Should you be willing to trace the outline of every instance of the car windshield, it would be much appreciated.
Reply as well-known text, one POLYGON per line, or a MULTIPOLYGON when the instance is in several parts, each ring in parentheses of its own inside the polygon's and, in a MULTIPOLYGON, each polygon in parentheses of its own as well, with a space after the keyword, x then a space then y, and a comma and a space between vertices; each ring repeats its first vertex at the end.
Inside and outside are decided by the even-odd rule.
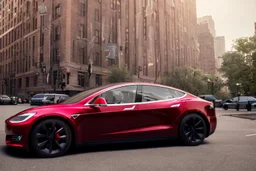
POLYGON ((79 102, 89 96, 95 93, 104 89, 112 86, 112 84, 110 85, 102 86, 88 90, 80 93, 67 99, 66 101, 62 102, 62 104, 74 104, 79 102))

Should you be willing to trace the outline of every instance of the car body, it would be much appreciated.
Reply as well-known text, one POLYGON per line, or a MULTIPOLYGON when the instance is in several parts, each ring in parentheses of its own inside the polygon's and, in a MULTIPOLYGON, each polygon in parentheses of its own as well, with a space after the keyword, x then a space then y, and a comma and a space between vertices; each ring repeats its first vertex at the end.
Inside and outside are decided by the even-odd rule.
POLYGON ((198 145, 202 143, 204 139, 210 135, 215 131, 217 123, 214 105, 210 102, 204 100, 181 90, 166 86, 157 84, 145 83, 119 83, 99 87, 83 92, 71 97, 67 100, 60 104, 44 106, 28 109, 17 114, 9 118, 5 121, 6 125, 5 129, 6 133, 6 145, 14 147, 22 147, 32 151, 42 157, 54 157, 62 155, 67 151, 72 144, 78 145, 81 144, 119 142, 154 140, 161 139, 178 138, 187 145, 198 145))
POLYGON ((0 95, 0 104, 9 104, 7 105, 11 104, 11 98, 9 96, 5 95, 0 95))
POLYGON ((251 104, 256 102, 256 98, 252 96, 241 96, 239 97, 235 97, 229 100, 227 100, 223 103, 223 107, 225 110, 232 109, 236 109, 238 104, 239 104, 239 109, 248 109, 248 104, 251 103, 251 104))
POLYGON ((214 95, 199 95, 199 97, 208 101, 214 102, 215 103, 215 107, 221 107, 222 105, 222 100, 217 99, 214 95))

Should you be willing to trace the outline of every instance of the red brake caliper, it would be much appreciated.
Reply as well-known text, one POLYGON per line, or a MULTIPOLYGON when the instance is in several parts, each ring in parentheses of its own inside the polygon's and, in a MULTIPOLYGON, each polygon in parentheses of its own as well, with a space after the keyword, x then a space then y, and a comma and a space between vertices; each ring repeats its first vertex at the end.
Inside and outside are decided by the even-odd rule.
MULTIPOLYGON (((55 135, 56 137, 56 141, 59 141, 60 140, 60 136, 59 133, 55 135)), ((55 126, 54 130, 55 132, 57 128, 55 126)))

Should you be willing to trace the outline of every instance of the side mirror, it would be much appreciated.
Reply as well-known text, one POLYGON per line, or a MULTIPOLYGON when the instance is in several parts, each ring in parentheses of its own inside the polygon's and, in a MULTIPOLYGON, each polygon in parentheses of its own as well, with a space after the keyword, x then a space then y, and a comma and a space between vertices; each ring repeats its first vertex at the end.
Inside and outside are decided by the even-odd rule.
POLYGON ((96 99, 93 104, 89 105, 92 107, 105 106, 107 106, 107 103, 105 98, 100 97, 96 99))

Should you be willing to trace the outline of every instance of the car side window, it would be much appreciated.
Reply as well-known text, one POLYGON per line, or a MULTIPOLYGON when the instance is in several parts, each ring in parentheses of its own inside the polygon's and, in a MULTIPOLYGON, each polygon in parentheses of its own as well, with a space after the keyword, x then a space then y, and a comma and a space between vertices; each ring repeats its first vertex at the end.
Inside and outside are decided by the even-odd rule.
POLYGON ((153 86, 142 86, 142 90, 141 92, 142 98, 142 102, 156 101, 163 100, 171 99, 181 97, 185 94, 179 91, 168 88, 153 86))
POLYGON ((136 96, 137 86, 123 86, 125 87, 116 88, 108 91, 100 95, 99 97, 102 97, 106 99, 107 104, 120 104, 131 103, 135 103, 136 96))

